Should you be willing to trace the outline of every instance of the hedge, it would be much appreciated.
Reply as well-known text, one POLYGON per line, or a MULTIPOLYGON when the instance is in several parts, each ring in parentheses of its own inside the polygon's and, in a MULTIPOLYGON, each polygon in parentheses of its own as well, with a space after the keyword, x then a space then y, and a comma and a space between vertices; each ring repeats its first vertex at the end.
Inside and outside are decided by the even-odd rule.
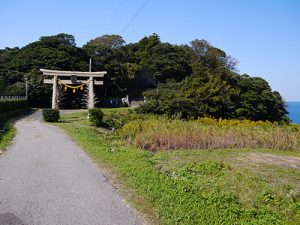
POLYGON ((16 99, 14 100, 0 100, 0 114, 10 113, 8 112, 13 111, 26 108, 28 107, 28 103, 26 99, 16 99))

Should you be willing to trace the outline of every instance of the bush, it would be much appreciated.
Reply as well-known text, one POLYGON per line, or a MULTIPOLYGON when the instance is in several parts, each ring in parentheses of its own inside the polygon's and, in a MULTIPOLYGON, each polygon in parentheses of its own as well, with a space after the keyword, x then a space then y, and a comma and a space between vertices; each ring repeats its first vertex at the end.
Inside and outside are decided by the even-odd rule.
POLYGON ((104 114, 100 108, 92 108, 94 109, 89 109, 89 119, 92 124, 93 125, 97 127, 102 126, 100 125, 104 122, 103 121, 104 114))
POLYGON ((44 108, 42 111, 43 119, 47 122, 58 122, 58 121, 60 118, 59 110, 55 109, 44 108))
POLYGON ((146 115, 134 112, 135 111, 128 110, 126 111, 119 112, 115 112, 109 113, 104 115, 103 121, 103 125, 107 128, 114 129, 118 129, 122 127, 127 123, 131 121, 140 119, 142 120, 151 117, 150 115, 146 115))
POLYGON ((4 125, 9 119, 22 115, 23 111, 28 107, 28 104, 26 99, 7 99, 5 100, 0 100, 0 129, 2 129, 4 125))
POLYGON ((0 100, 0 114, 8 113, 8 112, 16 110, 23 109, 28 107, 28 103, 26 99, 14 99, 10 100, 0 100))

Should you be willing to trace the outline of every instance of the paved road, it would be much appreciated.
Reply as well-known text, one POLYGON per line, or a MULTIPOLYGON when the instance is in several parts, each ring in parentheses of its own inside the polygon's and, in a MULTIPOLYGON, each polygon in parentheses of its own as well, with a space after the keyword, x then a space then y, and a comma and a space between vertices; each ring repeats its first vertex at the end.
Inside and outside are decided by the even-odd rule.
POLYGON ((17 133, 12 146, 4 153, 0 157, 0 225, 109 225, 119 225, 143 224, 142 220, 132 211, 91 161, 79 147, 75 144, 57 127, 41 123, 38 114, 37 113, 21 120, 16 123, 17 133))

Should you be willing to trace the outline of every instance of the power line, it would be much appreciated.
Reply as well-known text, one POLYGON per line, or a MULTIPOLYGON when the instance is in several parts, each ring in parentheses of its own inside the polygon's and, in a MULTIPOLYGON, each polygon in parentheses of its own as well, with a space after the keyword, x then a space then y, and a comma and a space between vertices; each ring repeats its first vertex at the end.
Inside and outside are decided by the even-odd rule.
POLYGON ((108 26, 109 28, 110 24, 111 26, 116 17, 119 13, 121 9, 121 7, 125 1, 126 0, 121 0, 118 5, 110 20, 109 21, 107 26, 108 26))
POLYGON ((125 25, 120 31, 118 34, 120 35, 121 34, 133 23, 136 18, 142 11, 145 7, 151 0, 144 0, 142 4, 138 9, 129 20, 125 25))

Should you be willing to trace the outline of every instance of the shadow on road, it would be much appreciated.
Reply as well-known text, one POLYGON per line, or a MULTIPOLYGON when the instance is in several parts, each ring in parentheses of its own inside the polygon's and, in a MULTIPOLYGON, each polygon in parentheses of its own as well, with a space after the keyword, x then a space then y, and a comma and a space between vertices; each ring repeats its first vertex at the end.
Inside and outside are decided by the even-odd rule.
POLYGON ((0 224, 3 225, 25 225, 15 214, 11 213, 0 213, 0 224))

